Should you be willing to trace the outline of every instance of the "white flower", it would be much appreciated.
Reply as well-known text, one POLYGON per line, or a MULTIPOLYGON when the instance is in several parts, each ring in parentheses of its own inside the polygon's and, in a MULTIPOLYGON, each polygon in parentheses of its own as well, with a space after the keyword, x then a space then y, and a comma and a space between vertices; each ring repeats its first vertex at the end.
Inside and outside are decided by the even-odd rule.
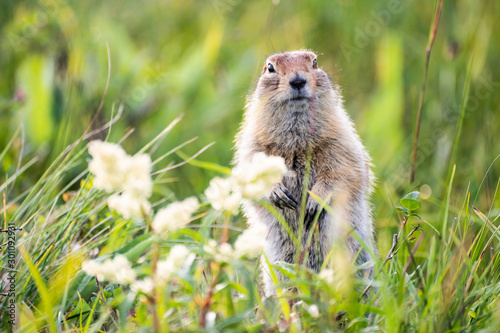
POLYGON ((89 165, 89 169, 95 177, 94 182, 95 187, 110 192, 123 189, 123 193, 110 198, 107 205, 121 214, 127 219, 132 218, 141 219, 152 214, 151 206, 147 199, 151 196, 153 184, 151 176, 152 164, 150 156, 145 154, 134 156, 127 155, 120 145, 112 143, 104 142, 97 140, 89 143, 89 152, 93 158, 89 165))
POLYGON ((169 261, 165 260, 163 261, 159 261, 157 264, 156 273, 159 279, 163 281, 167 281, 175 272, 175 267, 173 267, 173 263, 169 261))
POLYGON ((268 233, 268 230, 266 226, 262 224, 256 224, 251 226, 242 233, 237 239, 235 243, 235 250, 238 256, 246 256, 249 258, 254 258, 258 256, 262 251, 264 247, 266 238, 268 233))
POLYGON ((152 194, 153 183, 151 178, 152 164, 151 157, 146 154, 141 154, 128 158, 126 162, 125 181, 123 185, 124 191, 136 197, 141 197, 149 198, 152 194))
POLYGON ((232 260, 236 255, 234 250, 232 246, 228 243, 224 243, 217 247, 217 242, 212 239, 204 246, 204 251, 208 253, 216 262, 226 263, 232 260))
POLYGON ((121 146, 117 144, 96 140, 89 143, 89 152, 92 157, 89 167, 90 172, 95 176, 94 184, 96 188, 103 189, 110 192, 123 188, 132 195, 139 196, 150 197, 152 190, 152 182, 151 175, 152 165, 150 156, 144 154, 133 156, 127 155, 121 146))
POLYGON ((105 280, 111 282, 122 284, 129 284, 135 280, 136 276, 135 271, 131 267, 130 263, 125 256, 121 255, 117 255, 112 259, 107 259, 102 263, 93 260, 84 262, 82 266, 83 270, 89 275, 96 276, 98 280, 105 280))
POLYGON ((152 210, 151 205, 148 200, 143 197, 135 197, 131 195, 127 192, 123 192, 122 194, 116 194, 112 196, 108 199, 108 204, 109 208, 115 210, 120 214, 126 219, 134 218, 141 219, 152 214, 152 210))
POLYGON ((217 314, 213 311, 208 311, 210 312, 206 313, 205 320, 206 318, 206 327, 210 329, 214 327, 216 322, 217 314))
POLYGON ((259 200, 267 194, 276 183, 280 182, 287 171, 287 167, 283 158, 276 156, 267 156, 264 152, 259 152, 254 154, 250 162, 242 163, 233 169, 232 176, 234 180, 240 188, 243 197, 253 200, 259 200))
POLYGON ((147 295, 151 294, 154 288, 153 280, 152 279, 148 277, 143 280, 138 280, 134 281, 131 285, 131 290, 132 290, 137 293, 141 292, 147 295))
POLYGON ((109 265, 114 269, 114 275, 115 279, 114 279, 117 283, 124 284, 130 283, 136 279, 136 275, 134 270, 132 268, 130 263, 125 256, 121 255, 117 255, 114 259, 110 261, 109 265))
POLYGON ((224 243, 219 246, 219 253, 215 256, 216 261, 223 262, 229 262, 235 255, 233 248, 229 243, 224 243))
POLYGON ((166 260, 157 263, 157 268, 156 272, 160 280, 165 281, 169 279, 173 275, 178 273, 186 264, 190 262, 194 254, 192 254, 186 246, 182 245, 175 245, 171 250, 166 260))
POLYGON ((185 225, 190 222, 193 213, 198 209, 199 205, 198 201, 195 197, 191 197, 181 201, 175 202, 170 204, 166 207, 158 211, 153 220, 152 225, 152 229, 157 233, 163 233, 173 231, 185 225))
POLYGON ((167 260, 171 261, 175 267, 181 267, 186 261, 190 253, 189 249, 186 246, 182 245, 174 245, 176 246, 172 247, 168 256, 167 260))
POLYGON ((88 275, 95 276, 100 280, 105 280, 105 274, 106 274, 102 267, 102 264, 99 263, 93 260, 89 260, 91 261, 84 261, 82 265, 82 268, 88 275))
POLYGON ((308 307, 307 306, 307 310, 312 317, 314 318, 318 318, 319 316, 319 309, 317 305, 313 304, 308 307))
POLYGON ((301 323, 300 316, 295 312, 291 312, 290 314, 291 324, 295 327, 295 331, 302 331, 301 327, 301 323))
POLYGON ((124 170, 125 163, 123 163, 128 157, 124 150, 120 145, 96 140, 89 143, 89 152, 93 159, 89 164, 89 170, 95 175, 94 186, 99 189, 103 189, 109 192, 120 189, 124 182, 124 170))
POLYGON ((241 201, 242 197, 240 192, 236 190, 234 185, 232 179, 225 179, 218 177, 211 179, 208 189, 206 189, 205 194, 208 200, 214 209, 221 211, 227 211, 233 215, 237 214, 241 201))
POLYGON ((208 243, 204 245, 203 250, 208 253, 208 254, 213 255, 217 252, 217 241, 211 239, 207 242, 208 243))
POLYGON ((332 269, 328 268, 324 268, 319 274, 319 278, 321 279, 329 285, 333 285, 335 283, 334 272, 332 269))

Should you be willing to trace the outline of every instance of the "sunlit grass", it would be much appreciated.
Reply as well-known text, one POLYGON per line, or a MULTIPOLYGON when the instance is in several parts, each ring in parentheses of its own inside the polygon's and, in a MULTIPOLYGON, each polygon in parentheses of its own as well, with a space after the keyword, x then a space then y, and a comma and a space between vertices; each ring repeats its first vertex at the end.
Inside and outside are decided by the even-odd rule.
MULTIPOLYGON (((87 145, 81 142, 66 149, 40 180, 25 192, 18 204, 6 202, 2 212, 9 221, 13 221, 24 230, 16 231, 18 253, 16 271, 19 332, 32 327, 50 332, 75 330, 89 332, 97 330, 112 331, 138 330, 175 331, 273 331, 285 330, 293 332, 330 330, 407 331, 475 331, 494 332, 500 320, 498 297, 500 290, 500 261, 498 254, 500 232, 495 223, 499 216, 489 217, 476 208, 471 209, 468 192, 459 207, 452 207, 450 203, 455 194, 450 191, 437 209, 442 209, 445 220, 429 220, 419 212, 421 201, 418 192, 411 193, 401 200, 399 211, 401 223, 389 253, 381 253, 374 263, 374 277, 357 279, 355 272, 349 269, 352 265, 340 249, 334 249, 331 255, 333 276, 327 271, 316 273, 296 265, 269 266, 276 288, 274 296, 265 299, 260 282, 259 260, 236 256, 232 244, 239 233, 236 229, 225 236, 219 230, 239 224, 240 217, 216 212, 201 195, 202 204, 189 225, 160 237, 141 220, 125 219, 109 210, 106 203, 110 195, 92 185, 93 177, 84 170, 66 187, 59 190, 61 175, 80 163, 85 163, 87 145), (167 279, 154 287, 154 292, 138 291, 129 283, 121 284, 96 278, 82 271, 82 261, 95 258, 101 263, 120 254, 131 263, 138 280, 156 279, 156 263, 165 259, 174 244, 183 244, 194 256, 170 272, 167 279), (273 270, 288 278, 280 282, 273 270)), ((153 204, 155 211, 166 204, 162 201, 153 204)), ((5 252, 2 261, 4 268, 8 259, 5 252)), ((3 327, 9 327, 6 319, 2 321, 3 327)), ((147 153, 151 143, 140 153, 147 153)), ((453 175, 447 188, 452 188, 453 175)))

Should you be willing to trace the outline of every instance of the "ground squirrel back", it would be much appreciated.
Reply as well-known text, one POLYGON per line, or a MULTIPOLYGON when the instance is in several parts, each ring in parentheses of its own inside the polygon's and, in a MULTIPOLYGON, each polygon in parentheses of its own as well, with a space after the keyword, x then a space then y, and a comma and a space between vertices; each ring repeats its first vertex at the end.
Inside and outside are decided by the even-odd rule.
MULTIPOLYGON (((317 55, 310 51, 303 50, 273 54, 267 59, 255 90, 248 100, 243 123, 236 140, 235 164, 250 161, 254 153, 260 152, 283 157, 290 171, 268 195, 268 199, 274 204, 305 247, 314 217, 322 207, 308 194, 303 222, 300 218, 300 209, 307 158, 310 151, 311 160, 308 190, 327 202, 333 209, 334 215, 322 211, 317 222, 318 237, 309 249, 309 256, 304 261, 307 266, 318 271, 336 241, 342 240, 348 253, 360 264, 371 261, 369 253, 352 236, 353 229, 368 246, 372 253, 376 253, 373 235, 373 225, 369 200, 372 187, 372 176, 369 157, 349 117, 344 109, 340 90, 337 84, 331 83, 327 75, 317 64, 317 55), (297 235, 300 229, 303 235, 297 235)), ((260 205, 248 205, 243 208, 249 224, 265 224, 268 228, 265 252, 271 263, 285 262, 294 263, 297 251, 296 246, 274 216, 260 205)), ((268 295, 274 287, 267 273, 263 268, 263 277, 268 295)))

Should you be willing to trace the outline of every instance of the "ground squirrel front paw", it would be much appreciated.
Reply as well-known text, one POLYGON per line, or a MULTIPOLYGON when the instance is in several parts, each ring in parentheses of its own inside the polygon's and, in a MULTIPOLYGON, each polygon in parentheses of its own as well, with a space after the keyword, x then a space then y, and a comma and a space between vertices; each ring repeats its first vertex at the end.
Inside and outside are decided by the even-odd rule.
POLYGON ((304 226, 307 231, 311 228, 318 211, 321 211, 318 221, 319 221, 324 214, 326 214, 326 212, 322 206, 313 198, 309 196, 306 203, 304 221, 304 226))
POLYGON ((289 191, 283 184, 279 183, 275 187, 271 192, 269 197, 272 203, 279 208, 283 208, 296 209, 298 208, 298 204, 294 197, 289 191))

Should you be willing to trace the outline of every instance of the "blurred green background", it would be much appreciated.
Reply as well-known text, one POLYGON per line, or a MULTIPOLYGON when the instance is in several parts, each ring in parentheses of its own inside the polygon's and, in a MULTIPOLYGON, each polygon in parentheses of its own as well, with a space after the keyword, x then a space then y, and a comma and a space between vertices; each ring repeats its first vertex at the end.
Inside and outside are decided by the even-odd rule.
MULTIPOLYGON (((66 146, 80 137, 97 111, 105 90, 108 73, 107 42, 110 50, 111 74, 104 106, 92 128, 98 128, 108 121, 121 103, 125 106, 123 116, 112 129, 110 141, 117 142, 130 129, 136 129, 123 143, 129 153, 136 152, 181 113, 184 118, 157 151, 158 156, 186 140, 199 137, 182 151, 191 155, 211 142, 217 142, 198 159, 229 166, 233 153, 233 141, 242 117, 246 95, 253 89, 266 56, 272 52, 308 48, 320 54, 318 62, 343 88, 346 107, 372 157, 378 184, 373 199, 380 238, 398 225, 392 203, 408 190, 431 189, 433 193, 422 208, 429 220, 438 216, 462 103, 466 100, 463 126, 455 160, 457 164, 452 199, 459 208, 470 189, 472 202, 486 213, 500 202, 492 202, 500 171, 500 162, 486 172, 500 152, 499 130, 500 78, 499 1, 445 0, 437 37, 432 51, 423 110, 415 183, 409 184, 410 158, 419 94, 424 72, 426 49, 437 3, 433 1, 350 1, 346 0, 280 1, 215 0, 211 1, 125 1, 1 0, 0 9, 0 152, 14 136, 14 143, 1 163, 1 174, 14 174, 21 153, 24 161, 38 156, 38 163, 19 179, 16 191, 21 192, 39 178, 45 167, 66 146), (24 145, 21 133, 15 134, 23 123, 24 145), (466 95, 464 88, 469 81, 470 89, 466 95)), ((202 193, 215 173, 188 165, 173 171, 171 175, 178 180, 170 185, 179 198, 202 193)), ((388 242, 381 245, 381 254, 391 246, 388 242)))

